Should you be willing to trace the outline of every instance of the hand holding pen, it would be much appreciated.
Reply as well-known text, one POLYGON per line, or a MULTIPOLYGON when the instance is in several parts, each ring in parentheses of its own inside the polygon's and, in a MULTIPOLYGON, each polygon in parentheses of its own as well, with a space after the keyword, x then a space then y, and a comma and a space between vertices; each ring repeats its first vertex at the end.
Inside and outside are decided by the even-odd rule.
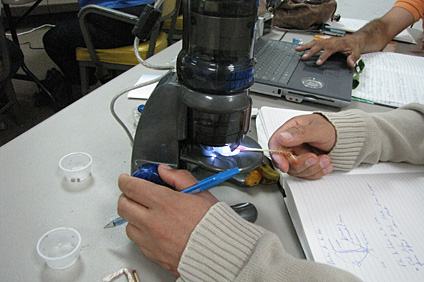
POLYGON ((296 154, 296 162, 286 156, 279 154, 271 153, 271 157, 275 167, 291 175, 308 179, 317 179, 329 173, 333 170, 330 157, 326 154, 334 147, 336 140, 336 132, 334 127, 322 114, 313 114, 294 117, 285 123, 278 129, 274 132, 269 141, 268 146, 270 150, 280 150, 283 148, 289 148, 291 153, 296 154))
MULTIPOLYGON (((181 191, 181 193, 194 194, 211 188, 225 181, 238 174, 241 170, 237 167, 230 169, 225 171, 211 176, 200 181, 196 184, 186 189, 181 191)), ((111 228, 127 223, 122 217, 118 217, 107 224, 104 228, 111 228)), ((149 181, 151 178, 151 174, 149 174, 148 179, 149 181)), ((137 175, 137 171, 135 174, 137 175)))
MULTIPOLYGON (((168 188, 124 174, 119 177, 118 184, 122 193, 118 202, 118 212, 120 216, 128 220, 126 231, 127 235, 140 249, 147 258, 157 263, 175 275, 179 275, 177 269, 181 256, 193 231, 205 215, 218 201, 211 193, 205 192, 199 193, 194 196, 183 193, 178 193, 168 188)), ((160 165, 158 170, 162 179, 171 186, 180 191, 199 182, 186 170, 176 170, 164 165, 160 165)))

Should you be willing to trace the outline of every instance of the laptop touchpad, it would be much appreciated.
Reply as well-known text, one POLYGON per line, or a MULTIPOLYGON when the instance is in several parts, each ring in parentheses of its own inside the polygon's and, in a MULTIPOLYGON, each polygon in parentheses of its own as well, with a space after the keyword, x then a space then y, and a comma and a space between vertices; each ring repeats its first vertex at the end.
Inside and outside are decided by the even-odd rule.
POLYGON ((305 64, 304 69, 304 71, 316 73, 320 74, 324 74, 325 68, 316 66, 310 66, 312 65, 305 64))

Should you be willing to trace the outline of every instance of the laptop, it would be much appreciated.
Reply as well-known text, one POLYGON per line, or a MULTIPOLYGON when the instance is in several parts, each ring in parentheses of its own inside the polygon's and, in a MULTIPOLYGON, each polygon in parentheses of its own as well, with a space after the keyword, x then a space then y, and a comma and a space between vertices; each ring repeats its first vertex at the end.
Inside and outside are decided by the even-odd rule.
POLYGON ((346 58, 343 54, 337 53, 332 56, 321 66, 316 66, 317 55, 306 61, 301 59, 302 53, 295 51, 296 44, 288 42, 281 41, 260 37, 255 44, 255 58, 257 62, 255 66, 254 81, 251 91, 262 94, 285 98, 286 100, 299 103, 305 101, 341 108, 348 106, 351 100, 353 75, 353 70, 346 64, 346 58))

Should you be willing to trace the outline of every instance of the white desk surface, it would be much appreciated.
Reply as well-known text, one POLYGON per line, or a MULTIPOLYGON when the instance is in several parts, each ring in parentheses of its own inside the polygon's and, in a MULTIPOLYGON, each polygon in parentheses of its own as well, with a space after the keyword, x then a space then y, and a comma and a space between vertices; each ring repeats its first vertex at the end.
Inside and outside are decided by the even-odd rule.
MULTIPOLYGON (((0 148, 0 217, 2 229, 0 235, 0 281, 101 281, 101 278, 122 268, 136 269, 141 281, 174 281, 175 277, 145 258, 134 244, 127 238, 124 227, 103 230, 104 225, 117 216, 116 207, 120 192, 117 186, 117 180, 120 173, 129 173, 132 147, 127 136, 109 112, 109 104, 113 96, 123 89, 133 85, 143 73, 156 74, 161 72, 146 69, 139 65, 92 92, 0 148), (75 265, 65 270, 51 270, 37 254, 36 245, 39 238, 47 231, 60 226, 72 227, 79 231, 82 237, 81 256, 75 265), (66 154, 74 151, 85 151, 93 156, 92 177, 84 182, 71 184, 64 179, 58 166, 59 159, 66 154)), ((230 204, 245 202, 251 202, 255 204, 259 212, 258 224, 278 234, 288 252, 296 257, 304 257, 281 194, 276 185, 247 188, 237 187, 231 184, 224 184, 209 190, 220 199, 230 204)), ((255 107, 274 106, 304 110, 337 110, 332 108, 290 103, 280 99, 256 95, 252 95, 255 107)), ((140 104, 140 100, 128 100, 125 95, 116 102, 117 113, 128 126, 132 127, 132 109, 140 104)), ((177 54, 181 47, 181 41, 150 59, 151 63, 162 64, 167 63, 177 54)), ((349 108, 359 108, 369 111, 384 111, 388 108, 353 102, 349 108)), ((116 281, 127 281, 123 276, 116 281)))

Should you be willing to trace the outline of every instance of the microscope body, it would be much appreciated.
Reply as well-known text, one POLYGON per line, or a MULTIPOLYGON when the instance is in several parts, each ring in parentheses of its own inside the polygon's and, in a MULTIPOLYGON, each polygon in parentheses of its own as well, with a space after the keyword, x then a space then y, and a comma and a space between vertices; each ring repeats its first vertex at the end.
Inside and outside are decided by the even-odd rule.
POLYGON ((183 47, 177 58, 177 72, 172 72, 161 80, 147 102, 140 117, 133 146, 132 172, 145 163, 165 163, 176 168, 187 168, 191 164, 202 167, 210 171, 218 172, 237 166, 243 171, 249 171, 260 165, 263 157, 261 153, 241 152, 237 155, 227 156, 215 153, 215 148, 228 147, 232 152, 241 144, 247 147, 260 147, 255 141, 246 137, 250 124, 252 103, 249 93, 249 88, 253 83, 253 50, 254 30, 257 12, 256 0, 183 0, 184 29, 183 34, 183 47))

